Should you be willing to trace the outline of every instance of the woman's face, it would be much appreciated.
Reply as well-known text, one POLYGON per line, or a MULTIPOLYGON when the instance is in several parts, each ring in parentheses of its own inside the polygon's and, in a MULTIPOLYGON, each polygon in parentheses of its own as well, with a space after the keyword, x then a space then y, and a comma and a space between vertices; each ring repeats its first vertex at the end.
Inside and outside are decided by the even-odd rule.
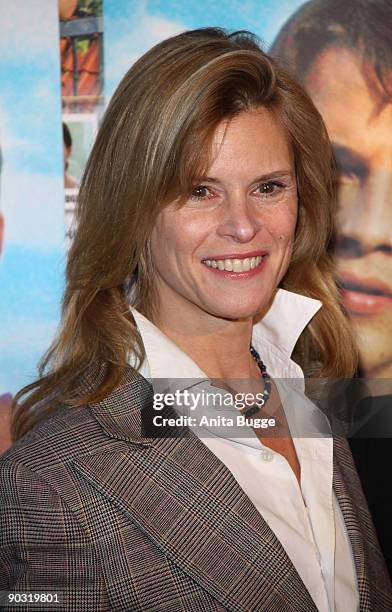
POLYGON ((159 319, 164 320, 166 315, 180 319, 188 313, 202 321, 205 316, 228 319, 251 318, 256 314, 267 309, 277 286, 287 269, 291 255, 297 216, 297 190, 292 152, 284 131, 272 114, 264 108, 243 112, 229 121, 223 121, 214 133, 212 161, 206 176, 201 176, 184 204, 179 207, 177 202, 170 203, 159 214, 151 236, 151 252, 157 276, 156 281, 160 303, 159 319))

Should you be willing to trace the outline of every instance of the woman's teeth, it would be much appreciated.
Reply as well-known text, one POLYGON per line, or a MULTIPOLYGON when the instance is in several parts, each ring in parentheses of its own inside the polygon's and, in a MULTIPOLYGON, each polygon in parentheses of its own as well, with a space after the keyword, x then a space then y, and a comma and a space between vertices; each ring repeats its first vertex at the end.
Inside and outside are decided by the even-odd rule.
POLYGON ((241 259, 232 259, 216 260, 212 259, 204 260, 203 264, 204 263, 209 267, 232 272, 246 272, 253 269, 258 266, 261 262, 263 258, 262 256, 257 256, 249 258, 241 259))

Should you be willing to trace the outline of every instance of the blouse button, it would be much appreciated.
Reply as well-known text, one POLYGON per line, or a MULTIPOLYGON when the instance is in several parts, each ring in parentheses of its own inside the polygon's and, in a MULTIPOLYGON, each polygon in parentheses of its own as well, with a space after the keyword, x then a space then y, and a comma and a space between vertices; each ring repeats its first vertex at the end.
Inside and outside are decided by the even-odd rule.
POLYGON ((274 458, 274 453, 268 450, 262 450, 261 452, 261 456, 263 460, 269 462, 273 460, 274 458))

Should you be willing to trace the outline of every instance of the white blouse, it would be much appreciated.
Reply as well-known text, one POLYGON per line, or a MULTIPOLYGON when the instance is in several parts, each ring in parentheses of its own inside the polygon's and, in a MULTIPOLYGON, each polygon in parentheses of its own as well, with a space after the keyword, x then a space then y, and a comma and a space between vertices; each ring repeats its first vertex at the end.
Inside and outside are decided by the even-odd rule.
MULTIPOLYGON (((279 289, 267 314, 253 329, 252 343, 258 352, 277 386, 301 467, 301 488, 293 471, 284 457, 263 445, 251 427, 245 426, 240 429, 216 427, 191 427, 207 447, 225 464, 282 544, 320 612, 356 612, 359 608, 359 597, 353 556, 342 514, 332 487, 333 465, 333 442, 326 417, 304 394, 304 378, 302 370, 290 357, 298 337, 321 306, 320 301, 279 289)), ((166 381, 166 393, 171 386, 181 390, 195 386, 195 378, 199 381, 198 390, 212 391, 209 379, 192 359, 140 313, 131 309, 146 349, 146 359, 139 372, 151 381, 156 392, 156 384, 162 385, 162 378, 166 381)))

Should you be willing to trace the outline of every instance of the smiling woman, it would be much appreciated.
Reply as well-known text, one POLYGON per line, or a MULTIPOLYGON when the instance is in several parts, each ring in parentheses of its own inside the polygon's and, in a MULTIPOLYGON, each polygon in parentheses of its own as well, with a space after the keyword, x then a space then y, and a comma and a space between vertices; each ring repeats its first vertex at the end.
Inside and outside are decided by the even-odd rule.
POLYGON ((0 590, 59 591, 66 609, 123 610, 307 611, 386 610, 392 606, 390 586, 346 442, 332 439, 327 417, 304 395, 303 369, 319 376, 352 375, 357 361, 349 327, 339 305, 327 248, 332 229, 333 201, 330 146, 321 117, 302 88, 260 49, 253 35, 210 28, 183 33, 154 47, 128 71, 110 103, 88 163, 79 194, 78 229, 69 255, 62 327, 42 365, 42 377, 16 396, 13 429, 17 442, 0 462, 0 493, 3 497, 0 590), (234 403, 239 395, 258 399, 241 408, 234 403), (180 420, 186 427, 159 427, 180 420), (168 400, 154 413, 156 398, 168 400), (230 404, 218 403, 223 391, 230 404), (243 429, 229 429, 234 421, 243 429), (184 405, 193 412, 184 416, 184 405))

